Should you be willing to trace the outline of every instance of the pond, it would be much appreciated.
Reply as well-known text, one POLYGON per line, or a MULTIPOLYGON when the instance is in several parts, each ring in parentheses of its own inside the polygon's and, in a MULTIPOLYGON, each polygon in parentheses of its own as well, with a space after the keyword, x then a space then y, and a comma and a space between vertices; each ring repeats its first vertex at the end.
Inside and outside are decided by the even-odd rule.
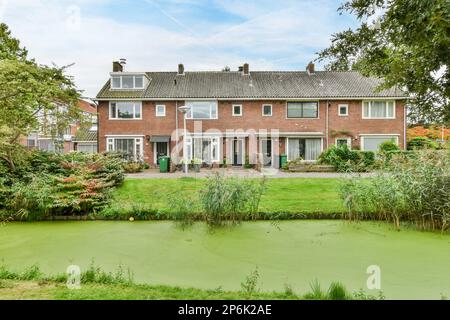
POLYGON ((11 269, 20 270, 37 263, 46 274, 63 273, 71 263, 86 268, 93 261, 107 271, 114 271, 120 265, 133 271, 135 282, 213 289, 221 287, 225 290, 240 289, 240 283, 257 267, 260 274, 259 287, 267 291, 276 290, 281 292, 287 284, 300 294, 309 291, 309 283, 317 278, 325 288, 332 281, 341 281, 350 291, 364 288, 367 293, 376 294, 376 290, 366 290, 367 266, 376 265, 381 268, 381 288, 386 298, 419 298, 440 299, 441 295, 450 296, 450 235, 409 230, 396 231, 389 224, 368 222, 354 223, 327 220, 309 221, 247 222, 233 228, 220 229, 212 231, 200 223, 184 231, 175 227, 172 222, 58 222, 8 223, 0 229, 0 260, 11 269))

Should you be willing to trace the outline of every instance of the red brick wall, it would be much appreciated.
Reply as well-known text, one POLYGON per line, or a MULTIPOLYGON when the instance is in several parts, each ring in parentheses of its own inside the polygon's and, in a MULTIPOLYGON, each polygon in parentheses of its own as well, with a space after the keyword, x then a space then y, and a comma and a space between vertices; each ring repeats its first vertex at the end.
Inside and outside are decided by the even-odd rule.
POLYGON ((404 149, 404 102, 400 100, 396 100, 396 109, 395 119, 362 119, 362 101, 331 101, 329 109, 329 145, 335 144, 335 139, 339 137, 346 137, 342 134, 338 134, 337 136, 333 136, 331 131, 349 131, 353 146, 360 146, 360 134, 399 134, 399 146, 404 149), (338 116, 338 104, 348 104, 348 116, 338 116))
MULTIPOLYGON (((327 101, 319 101, 319 119, 287 119, 286 108, 286 101, 218 101, 219 114, 217 120, 205 120, 201 121, 203 131, 210 129, 217 129, 224 132, 228 129, 256 130, 265 129, 277 129, 281 132, 321 132, 326 136, 327 101), (243 116, 232 116, 232 104, 243 104, 243 116), (272 104, 272 117, 262 117, 262 104, 272 104)), ((106 135, 141 135, 145 136, 158 135, 171 135, 176 127, 176 106, 184 105, 184 101, 162 101, 158 102, 150 101, 144 101, 142 108, 142 120, 108 120, 109 102, 100 102, 98 107, 99 117, 99 148, 100 152, 106 151, 106 135), (157 103, 166 105, 166 117, 156 117, 155 107, 157 103)), ((328 114, 329 122, 328 133, 329 145, 334 144, 336 136, 332 136, 332 131, 349 131, 352 137, 353 145, 359 145, 360 134, 398 134, 400 147, 404 147, 404 101, 396 101, 396 119, 370 120, 362 119, 362 100, 339 101, 331 99, 328 114), (349 104, 349 116, 345 117, 338 116, 338 104, 349 104)), ((145 162, 153 163, 153 145, 144 139, 145 162)), ((179 112, 178 121, 178 129, 183 130, 183 116, 179 112)), ((188 131, 194 131, 194 120, 187 120, 188 131)), ((280 139, 282 153, 285 148, 284 139, 280 139)), ((172 141, 171 148, 175 147, 176 142, 172 141)), ((328 146, 325 138, 324 147, 328 146)))

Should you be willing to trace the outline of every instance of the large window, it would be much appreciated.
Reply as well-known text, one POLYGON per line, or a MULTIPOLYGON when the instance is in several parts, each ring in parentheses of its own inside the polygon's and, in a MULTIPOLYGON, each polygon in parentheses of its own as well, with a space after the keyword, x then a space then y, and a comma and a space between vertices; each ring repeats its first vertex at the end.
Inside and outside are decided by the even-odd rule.
POLYGON ((386 141, 391 141, 397 144, 398 144, 398 136, 388 135, 368 135, 366 136, 361 136, 361 149, 365 151, 378 151, 379 149, 380 144, 386 141))
POLYGON ((141 102, 111 102, 110 105, 110 110, 109 115, 110 115, 109 119, 142 119, 142 106, 141 102))
POLYGON ((219 162, 219 137, 195 137, 186 139, 187 157, 188 160, 199 159, 203 162, 209 164, 213 162, 219 162))
POLYGON ((125 159, 129 161, 142 161, 143 157, 143 138, 127 137, 116 137, 112 138, 107 138, 107 151, 114 152, 119 152, 123 153, 125 159))
POLYGON ((287 141, 288 156, 288 160, 291 161, 299 159, 311 161, 317 160, 322 151, 322 140, 319 138, 288 138, 287 141))
POLYGON ((111 78, 111 88, 114 89, 144 89, 144 75, 112 75, 111 78))
POLYGON ((187 114, 186 117, 188 119, 217 119, 218 117, 218 106, 217 101, 192 101, 187 103, 187 106, 191 108, 190 109, 187 114))
POLYGON ((395 105, 394 101, 363 101, 363 119, 395 119, 395 105))
POLYGON ((287 106, 287 117, 290 118, 318 118, 318 103, 316 102, 289 102, 287 106))

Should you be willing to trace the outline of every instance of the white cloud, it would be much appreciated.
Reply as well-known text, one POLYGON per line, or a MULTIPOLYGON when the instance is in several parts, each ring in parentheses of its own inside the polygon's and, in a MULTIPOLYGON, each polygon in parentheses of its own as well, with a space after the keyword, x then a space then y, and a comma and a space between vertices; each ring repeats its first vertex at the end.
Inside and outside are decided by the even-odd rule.
MULTIPOLYGON (((172 17, 180 21, 180 26, 171 30, 158 26, 150 20, 148 23, 131 23, 116 21, 111 18, 99 15, 87 14, 85 9, 108 4, 111 0, 40 0, 15 0, 7 3, 2 20, 9 25, 14 35, 29 49, 30 55, 42 63, 48 64, 53 62, 60 66, 75 63, 69 72, 86 95, 93 97, 104 84, 112 67, 112 61, 119 58, 128 58, 127 69, 131 71, 144 70, 176 70, 176 65, 181 62, 185 63, 187 70, 219 69, 226 65, 234 68, 246 61, 251 64, 252 69, 279 69, 296 61, 305 63, 313 58, 314 48, 325 46, 333 29, 330 19, 334 12, 328 7, 313 6, 309 1, 300 6, 291 1, 287 1, 285 6, 272 10, 270 6, 264 9, 248 2, 239 6, 237 1, 217 3, 226 11, 236 13, 246 12, 244 23, 232 26, 219 21, 211 25, 207 37, 197 35, 195 31, 183 29, 184 17, 172 17), (78 24, 76 6, 80 7, 80 19, 78 24)), ((202 4, 195 0, 172 0, 184 3, 195 1, 196 8, 202 4)))

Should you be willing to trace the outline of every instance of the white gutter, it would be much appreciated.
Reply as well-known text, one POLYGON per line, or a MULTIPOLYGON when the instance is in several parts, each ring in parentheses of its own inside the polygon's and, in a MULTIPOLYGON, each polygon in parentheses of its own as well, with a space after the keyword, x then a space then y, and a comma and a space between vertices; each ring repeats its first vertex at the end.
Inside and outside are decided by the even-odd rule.
POLYGON ((98 98, 94 101, 177 101, 181 100, 186 101, 247 101, 263 101, 267 100, 276 101, 301 101, 320 100, 318 101, 335 100, 405 100, 410 99, 407 97, 335 97, 311 97, 307 98, 303 97, 299 98, 277 98, 269 97, 247 98, 234 97, 222 98, 186 98, 182 97, 172 98, 145 98, 147 97, 139 98, 117 98, 112 97, 108 98, 98 98))

